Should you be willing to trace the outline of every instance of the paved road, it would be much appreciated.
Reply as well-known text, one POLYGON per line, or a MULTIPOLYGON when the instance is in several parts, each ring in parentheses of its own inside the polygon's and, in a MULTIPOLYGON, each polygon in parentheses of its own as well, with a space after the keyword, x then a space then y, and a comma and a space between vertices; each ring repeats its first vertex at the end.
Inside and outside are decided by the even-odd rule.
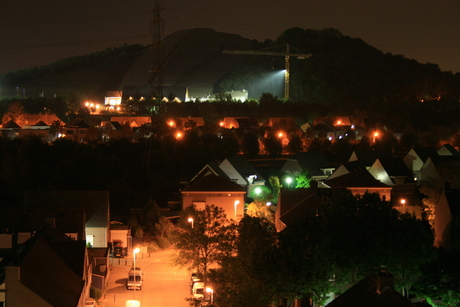
POLYGON ((126 300, 133 299, 141 301, 141 307, 189 307, 190 305, 186 299, 190 297, 188 282, 189 282, 189 272, 185 269, 178 268, 171 265, 170 256, 173 250, 167 250, 149 254, 137 254, 136 259, 136 266, 140 266, 144 274, 144 278, 142 290, 127 290, 125 286, 126 279, 129 269, 132 265, 133 258, 117 259, 111 259, 112 263, 112 268, 108 282, 108 289, 106 294, 102 301, 102 306, 109 307, 124 307, 126 300))

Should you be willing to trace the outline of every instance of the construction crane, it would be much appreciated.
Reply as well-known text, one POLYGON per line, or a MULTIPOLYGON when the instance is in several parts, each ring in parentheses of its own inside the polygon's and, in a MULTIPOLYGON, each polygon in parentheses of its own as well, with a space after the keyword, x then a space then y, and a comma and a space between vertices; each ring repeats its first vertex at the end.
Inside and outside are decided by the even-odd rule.
MULTIPOLYGON (((290 47, 297 50, 297 49, 293 47, 286 43, 285 47, 285 51, 274 51, 259 49, 261 50, 225 50, 221 53, 228 54, 253 55, 276 56, 285 56, 285 77, 284 84, 285 82, 284 93, 284 99, 287 100, 289 99, 290 67, 290 56, 296 57, 300 59, 303 59, 311 57, 311 54, 307 54, 299 52, 297 53, 290 53, 290 47)), ((277 46, 275 47, 271 47, 270 49, 277 48, 281 46, 277 46)))

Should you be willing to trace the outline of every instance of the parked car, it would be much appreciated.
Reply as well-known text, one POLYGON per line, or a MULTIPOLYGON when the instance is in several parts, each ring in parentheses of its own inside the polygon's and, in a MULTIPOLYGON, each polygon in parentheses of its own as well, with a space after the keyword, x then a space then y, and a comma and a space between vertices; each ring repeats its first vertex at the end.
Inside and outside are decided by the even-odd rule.
POLYGON ((142 289, 143 275, 142 271, 140 267, 131 267, 128 273, 128 277, 126 281, 126 288, 135 290, 136 289, 140 290, 142 289))
POLYGON ((194 283, 198 281, 202 281, 201 274, 200 274, 197 272, 192 272, 190 277, 190 281, 189 286, 190 284, 190 291, 192 288, 194 283))
POLYGON ((192 295, 193 295, 195 299, 203 299, 204 297, 205 291, 204 286, 204 282, 200 281, 195 281, 192 287, 192 295))
POLYGON ((116 258, 123 258, 124 256, 124 251, 123 247, 119 246, 115 246, 113 250, 113 257, 116 258))

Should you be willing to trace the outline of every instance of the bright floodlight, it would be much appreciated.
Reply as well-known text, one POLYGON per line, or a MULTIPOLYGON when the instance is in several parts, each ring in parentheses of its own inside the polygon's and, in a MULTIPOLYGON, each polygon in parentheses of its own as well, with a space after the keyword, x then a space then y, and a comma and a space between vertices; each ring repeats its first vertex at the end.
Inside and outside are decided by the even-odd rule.
POLYGON ((140 251, 140 249, 139 248, 135 248, 133 252, 135 254, 139 253, 140 251))

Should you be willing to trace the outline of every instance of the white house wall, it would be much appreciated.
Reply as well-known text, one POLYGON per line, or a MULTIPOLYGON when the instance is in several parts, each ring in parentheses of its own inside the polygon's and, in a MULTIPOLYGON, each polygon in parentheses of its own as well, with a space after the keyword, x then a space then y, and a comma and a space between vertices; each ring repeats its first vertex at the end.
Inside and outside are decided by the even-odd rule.
POLYGON ((104 247, 104 248, 108 247, 107 236, 107 228, 103 227, 86 227, 86 235, 92 235, 93 237, 93 247, 104 247))

